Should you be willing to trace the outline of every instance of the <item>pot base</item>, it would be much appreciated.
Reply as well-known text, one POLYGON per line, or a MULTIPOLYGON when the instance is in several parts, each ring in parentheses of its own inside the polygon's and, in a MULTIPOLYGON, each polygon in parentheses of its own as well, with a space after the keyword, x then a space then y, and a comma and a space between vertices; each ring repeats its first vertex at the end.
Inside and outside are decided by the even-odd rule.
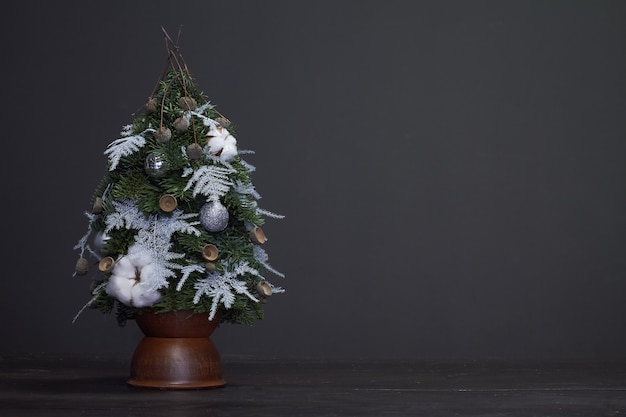
POLYGON ((216 388, 224 386, 226 382, 222 379, 220 355, 209 336, 213 331, 216 323, 208 321, 206 316, 198 315, 190 316, 186 313, 158 314, 143 314, 137 317, 137 321, 146 336, 140 341, 136 348, 131 361, 129 385, 133 387, 164 389, 193 389, 216 388))

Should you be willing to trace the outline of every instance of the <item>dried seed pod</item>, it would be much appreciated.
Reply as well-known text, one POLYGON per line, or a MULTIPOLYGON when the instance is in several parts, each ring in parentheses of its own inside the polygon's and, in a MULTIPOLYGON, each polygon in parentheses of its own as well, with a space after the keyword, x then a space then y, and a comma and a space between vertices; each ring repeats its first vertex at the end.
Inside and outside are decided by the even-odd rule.
POLYGON ((200 145, 196 143, 191 143, 193 144, 188 145, 186 149, 186 153, 190 160, 199 160, 201 159, 203 155, 203 151, 201 146, 200 145))
POLYGON ((249 237, 252 242, 256 244, 261 244, 266 243, 267 239, 263 231, 260 227, 256 226, 255 225, 249 233, 249 237))
POLYGON ((179 105, 182 109, 186 111, 190 110, 194 110, 197 106, 196 100, 193 98, 189 96, 184 96, 179 99, 179 105))
POLYGON ((228 119, 222 116, 221 116, 217 118, 216 121, 219 125, 225 128, 226 128, 230 127, 231 123, 228 119))
POLYGON ((181 116, 176 119, 173 123, 173 127, 178 131, 184 131, 188 129, 190 125, 190 123, 189 119, 183 116, 181 116))
POLYGON ((102 213, 103 209, 103 201, 101 197, 96 197, 96 198, 92 206, 92 213, 94 214, 98 214, 102 213))
POLYGON ((202 254, 205 259, 209 261, 213 261, 217 259, 219 255, 219 253, 218 249, 215 245, 211 244, 206 244, 202 250, 202 254))
POLYGON ((165 212, 171 212, 177 208, 177 200, 173 195, 167 194, 162 196, 159 200, 159 207, 165 212))
POLYGON ((156 111, 157 109, 157 102, 154 98, 150 97, 144 106, 146 112, 151 113, 156 111))
POLYGON ((84 275, 89 271, 90 267, 89 262, 86 258, 82 257, 78 259, 75 267, 75 271, 77 275, 84 275))
POLYGON ((112 270, 115 264, 115 260, 111 257, 104 257, 99 263, 99 270, 102 272, 108 272, 112 270))
POLYGON ((171 130, 166 127, 162 126, 154 133, 156 140, 160 143, 165 143, 169 141, 171 139, 172 135, 171 130))

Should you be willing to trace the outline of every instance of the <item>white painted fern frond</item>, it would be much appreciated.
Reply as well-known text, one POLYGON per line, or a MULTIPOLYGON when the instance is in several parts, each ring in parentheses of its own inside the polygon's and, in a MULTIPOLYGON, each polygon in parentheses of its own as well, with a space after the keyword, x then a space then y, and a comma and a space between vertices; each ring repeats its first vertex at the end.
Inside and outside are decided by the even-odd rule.
POLYGON ((131 155, 147 144, 144 134, 148 132, 155 132, 155 129, 147 129, 139 134, 133 135, 130 134, 130 130, 127 125, 122 132, 122 137, 110 143, 104 153, 109 159, 111 163, 109 169, 111 171, 115 170, 120 162, 121 158, 131 155))
POLYGON ((255 260, 256 260, 268 270, 276 275, 284 278, 286 275, 280 272, 270 265, 268 261, 269 257, 266 252, 262 247, 258 245, 254 245, 253 250, 253 255, 255 260))
POLYGON ((262 208, 258 207, 257 207, 256 211, 259 215, 277 219, 282 219, 286 216, 278 214, 277 214, 262 208))
POLYGON ((205 268, 196 264, 190 264, 181 268, 181 277, 177 285, 176 290, 180 291, 185 283, 189 277, 191 273, 196 272, 204 272, 205 268))
POLYGON ((208 102, 191 111, 192 115, 202 120, 204 126, 209 126, 215 128, 218 126, 218 123, 214 120, 208 117, 203 114, 207 109, 211 109, 216 107, 208 102))
POLYGON ((257 199, 255 200, 261 199, 261 195, 257 192, 253 184, 251 183, 243 183, 242 181, 238 181, 234 184, 233 189, 236 193, 244 195, 249 195, 255 199, 257 199))
POLYGON ((244 294, 252 300, 258 302, 259 300, 250 293, 245 282, 236 278, 243 275, 251 274, 262 278, 257 270, 249 266, 248 262, 243 261, 236 264, 231 268, 229 264, 225 262, 225 267, 226 271, 222 274, 214 271, 207 274, 207 278, 197 281, 194 286, 196 293, 193 300, 194 304, 198 303, 203 295, 209 296, 212 300, 209 319, 214 317, 220 303, 224 305, 227 309, 232 307, 235 300, 235 294, 244 294))
POLYGON ((186 191, 193 187, 193 196, 203 195, 212 200, 216 200, 225 195, 230 189, 233 184, 229 177, 232 170, 214 165, 205 165, 195 171, 184 189, 186 191))
POLYGON ((123 228, 130 229, 143 229, 147 228, 149 224, 143 213, 138 208, 135 202, 131 200, 114 200, 112 203, 116 210, 108 215, 105 221, 106 228, 105 229, 105 233, 106 233, 113 229, 119 229, 123 228))

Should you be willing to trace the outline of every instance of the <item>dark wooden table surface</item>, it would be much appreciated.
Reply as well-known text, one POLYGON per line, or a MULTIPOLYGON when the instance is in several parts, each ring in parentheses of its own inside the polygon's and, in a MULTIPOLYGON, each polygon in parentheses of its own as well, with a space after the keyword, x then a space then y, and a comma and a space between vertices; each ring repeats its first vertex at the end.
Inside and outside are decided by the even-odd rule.
POLYGON ((127 358, 40 356, 23 356, 0 357, 0 417, 145 416, 157 417, 200 416, 316 416, 552 416, 626 416, 626 361, 564 361, 369 359, 273 358, 222 357, 223 374, 227 382, 226 387, 204 390, 170 391, 131 388, 126 383, 129 367, 127 358))

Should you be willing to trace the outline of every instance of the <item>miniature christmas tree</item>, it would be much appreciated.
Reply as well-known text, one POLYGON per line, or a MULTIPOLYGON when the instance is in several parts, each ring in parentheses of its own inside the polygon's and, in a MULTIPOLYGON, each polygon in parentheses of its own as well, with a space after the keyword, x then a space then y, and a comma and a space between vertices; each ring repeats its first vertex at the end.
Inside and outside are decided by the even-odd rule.
POLYGON ((79 254, 75 275, 85 275, 98 268, 92 287, 92 297, 83 308, 94 307, 105 313, 115 313, 121 325, 142 309, 149 308, 156 312, 187 310, 209 314, 210 320, 220 311, 222 322, 250 324, 263 317, 263 304, 271 294, 283 292, 282 288, 273 285, 264 276, 267 272, 283 276, 268 263, 268 255, 261 245, 267 240, 261 228, 265 217, 284 217, 260 208, 257 201, 260 197, 250 179, 255 167, 243 160, 242 155, 253 152, 238 150, 234 125, 216 109, 197 88, 176 44, 165 33, 168 55, 167 64, 147 102, 129 125, 123 127, 120 138, 109 144, 104 153, 107 157, 107 169, 92 198, 91 211, 87 212, 88 230, 75 247, 79 254))

